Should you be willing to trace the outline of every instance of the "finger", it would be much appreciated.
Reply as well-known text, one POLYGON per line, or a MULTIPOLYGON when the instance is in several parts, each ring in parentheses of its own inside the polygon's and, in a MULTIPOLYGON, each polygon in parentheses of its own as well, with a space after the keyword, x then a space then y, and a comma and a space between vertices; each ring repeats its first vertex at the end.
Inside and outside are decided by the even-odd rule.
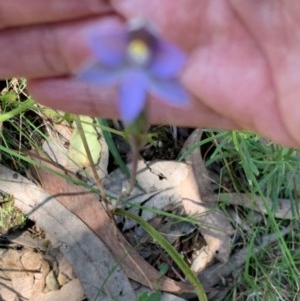
POLYGON ((16 26, 34 24, 45 23, 69 20, 82 17, 97 15, 108 13, 111 9, 106 0, 74 0, 70 1, 66 0, 53 0, 49 1, 31 0, 26 0, 21 2, 18 0, 10 0, 8 1, 0 1, 0 28, 14 27, 16 26))
MULTIPOLYGON (((98 88, 93 85, 87 85, 70 78, 57 78, 59 79, 36 80, 32 80, 28 82, 29 89, 33 97, 41 103, 53 108, 78 114, 94 116, 99 116, 107 118, 119 118, 119 111, 117 105, 117 94, 115 89, 111 87, 107 88, 102 87, 98 88)), ((238 128, 239 126, 224 118, 207 107, 197 100, 193 99, 188 107, 184 108, 175 107, 151 98, 149 108, 150 122, 157 124, 161 123, 195 127, 203 126, 210 127, 215 127, 229 129, 238 128)))
POLYGON ((120 23, 115 18, 109 17, 104 17, 99 20, 99 18, 95 18, 88 20, 77 21, 60 24, 55 24, 39 26, 34 26, 17 29, 7 29, 0 32, 0 47, 1 51, 0 60, 0 78, 8 78, 14 76, 21 76, 30 78, 49 77, 59 76, 73 73, 76 68, 89 57, 90 53, 89 47, 86 42, 85 33, 91 26, 95 26, 104 31, 108 29, 112 30, 115 27, 120 26, 120 23))

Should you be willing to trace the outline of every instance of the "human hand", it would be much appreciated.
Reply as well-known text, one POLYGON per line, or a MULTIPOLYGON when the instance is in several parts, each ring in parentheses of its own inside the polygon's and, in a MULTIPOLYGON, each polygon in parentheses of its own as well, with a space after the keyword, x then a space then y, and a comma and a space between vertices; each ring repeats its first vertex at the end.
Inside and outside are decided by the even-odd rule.
POLYGON ((72 76, 89 55, 89 50, 84 37, 85 30, 91 26, 99 26, 99 30, 105 31, 107 27, 120 26, 122 20, 142 15, 156 25, 165 37, 182 47, 189 55, 189 61, 182 75, 182 81, 193 97, 189 106, 185 108, 172 107, 151 98, 149 111, 151 123, 168 123, 189 126, 252 130, 278 142, 294 146, 300 146, 300 135, 298 131, 300 123, 300 109, 299 60, 300 46, 297 22, 300 17, 300 5, 295 2, 246 1, 188 0, 180 1, 164 0, 153 0, 146 2, 138 0, 113 0, 110 5, 100 1, 67 1, 53 0, 51 4, 33 0, 28 0, 26 5, 20 7, 19 0, 0 3, 0 28, 3 28, 0 34, 1 55, 0 60, 0 77, 23 76, 28 78, 28 86, 33 96, 40 102, 49 106, 71 112, 96 116, 118 117, 117 101, 114 88, 97 87, 79 82, 72 76))

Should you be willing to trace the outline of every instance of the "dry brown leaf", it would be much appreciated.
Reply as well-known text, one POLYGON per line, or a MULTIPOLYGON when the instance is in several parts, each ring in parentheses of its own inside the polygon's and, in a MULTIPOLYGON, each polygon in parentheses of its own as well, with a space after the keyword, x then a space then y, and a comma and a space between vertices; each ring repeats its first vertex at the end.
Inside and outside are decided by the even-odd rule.
MULTIPOLYGON (((200 212, 202 216, 201 221, 205 228, 200 231, 204 236, 209 248, 206 252, 209 259, 211 251, 217 259, 224 263, 228 260, 231 248, 231 239, 230 237, 234 232, 230 222, 224 213, 216 207, 218 202, 207 202, 206 195, 212 195, 212 188, 210 179, 201 154, 200 147, 198 147, 186 157, 186 162, 190 164, 192 168, 194 177, 191 177, 187 180, 193 185, 197 187, 201 198, 201 206, 189 200, 194 200, 193 192, 197 190, 195 188, 185 192, 185 196, 184 200, 186 211, 197 215, 198 206, 202 207, 200 212)), ((192 147, 200 141, 202 137, 202 129, 195 129, 183 146, 182 153, 192 147)), ((186 190, 186 186, 183 182, 183 189, 186 190)))
MULTIPOLYGON (((211 181, 209 178, 208 172, 204 162, 201 154, 200 147, 198 147, 185 158, 185 162, 191 165, 193 170, 196 181, 198 188, 201 197, 212 194, 212 190, 211 181)), ((181 151, 181 154, 188 150, 201 141, 202 136, 203 132, 202 129, 198 128, 193 131, 184 144, 181 151)))
POLYGON ((231 240, 230 235, 234 234, 234 231, 229 221, 223 212, 212 205, 215 203, 204 203, 201 199, 198 193, 196 181, 191 167, 189 165, 189 172, 184 181, 182 181, 178 189, 182 198, 183 205, 187 214, 197 219, 202 226, 199 227, 208 247, 207 252, 213 254, 220 262, 227 262, 230 254, 231 246, 231 240))
POLYGON ((54 124, 47 128, 49 137, 44 142, 42 147, 45 152, 51 158, 53 162, 57 162, 63 166, 66 166, 68 162, 67 150, 67 146, 71 137, 72 133, 72 129, 68 122, 64 121, 63 122, 54 124))

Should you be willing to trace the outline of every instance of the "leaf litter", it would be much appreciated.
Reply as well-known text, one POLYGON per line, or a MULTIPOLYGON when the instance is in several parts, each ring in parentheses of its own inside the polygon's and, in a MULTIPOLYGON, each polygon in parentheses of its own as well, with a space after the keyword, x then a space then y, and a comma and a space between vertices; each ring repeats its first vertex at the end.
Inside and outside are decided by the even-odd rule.
MULTIPOLYGON (((42 185, 42 188, 17 174, 16 181, 16 173, 1 166, 0 173, 3 190, 15 196, 16 206, 46 232, 51 242, 51 247, 60 249, 71 264, 78 279, 74 278, 57 291, 43 293, 45 298, 50 297, 59 301, 58 292, 75 292, 74 288, 83 288, 85 295, 89 298, 97 296, 99 300, 108 300, 113 297, 122 300, 135 300, 136 294, 129 279, 137 281, 153 290, 157 289, 178 294, 192 291, 190 286, 177 274, 176 267, 173 274, 177 281, 161 275, 137 253, 134 244, 130 245, 123 235, 130 240, 130 236, 145 238, 145 235, 133 221, 119 221, 122 226, 122 233, 109 218, 95 195, 89 191, 42 169, 38 169, 38 178, 42 185), (99 288, 99 283, 106 284, 99 288)), ((231 254, 232 237, 235 233, 231 216, 217 207, 218 202, 246 207, 259 212, 257 216, 265 214, 263 201, 253 196, 237 194, 216 195, 211 187, 211 180, 200 153, 200 149, 197 149, 186 158, 185 162, 167 161, 139 162, 137 181, 140 188, 136 187, 124 205, 125 208, 141 215, 144 219, 157 226, 174 245, 187 234, 195 247, 192 255, 188 259, 193 270, 198 273, 201 280, 208 291, 220 284, 223 278, 235 274, 234 269, 239 270, 245 261, 245 248, 231 254), (170 222, 167 218, 157 215, 158 211, 179 214, 184 218, 189 217, 193 222, 170 222), (148 207, 154 210, 143 210, 140 206, 148 207), (160 228, 163 222, 165 228, 160 228), (196 245, 197 241, 202 243, 196 245)), ((87 167, 79 163, 74 158, 66 160, 73 151, 81 147, 65 147, 66 143, 72 140, 72 132, 68 132, 63 142, 52 135, 52 143, 44 148, 52 160, 65 168, 59 172, 71 169, 71 175, 83 172, 87 178, 91 174, 85 172, 87 167), (61 157, 62 149, 66 156, 61 157), (70 167, 71 160, 75 164, 70 167), (73 149, 69 154, 67 149, 73 149)), ((107 194, 117 196, 129 181, 119 169, 109 174, 104 181, 107 194)), ((107 172, 108 152, 103 139, 100 146, 96 146, 97 152, 102 152, 96 161, 102 178, 107 172)), ((288 200, 282 200, 274 216, 280 218, 294 218, 294 210, 288 200)), ((202 131, 198 129, 191 134, 182 151, 186 150, 201 139, 202 131)), ((32 287, 33 280, 26 279, 27 287, 32 287)), ((79 290, 73 300, 83 295, 83 291, 79 290)), ((275 238, 266 239, 265 244, 272 242, 275 238)), ((148 246, 153 249, 153 243, 147 242, 148 246)), ((85 161, 81 154, 79 161, 85 161)), ((162 249, 156 255, 161 256, 162 249)), ((211 300, 217 300, 215 294, 211 300)), ((4 289, 0 288, 1 295, 4 289)), ((168 262, 172 269, 172 263, 168 262)), ((43 274, 40 269, 39 275, 43 274)), ((31 300, 36 300, 31 296, 31 300)))

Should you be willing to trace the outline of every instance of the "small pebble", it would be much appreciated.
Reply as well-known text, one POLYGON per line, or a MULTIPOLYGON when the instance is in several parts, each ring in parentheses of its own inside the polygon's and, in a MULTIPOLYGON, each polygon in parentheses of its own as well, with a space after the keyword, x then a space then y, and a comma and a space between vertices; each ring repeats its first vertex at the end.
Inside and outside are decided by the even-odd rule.
POLYGON ((53 271, 54 270, 51 270, 46 277, 46 290, 49 291, 59 290, 59 284, 55 275, 53 271))

